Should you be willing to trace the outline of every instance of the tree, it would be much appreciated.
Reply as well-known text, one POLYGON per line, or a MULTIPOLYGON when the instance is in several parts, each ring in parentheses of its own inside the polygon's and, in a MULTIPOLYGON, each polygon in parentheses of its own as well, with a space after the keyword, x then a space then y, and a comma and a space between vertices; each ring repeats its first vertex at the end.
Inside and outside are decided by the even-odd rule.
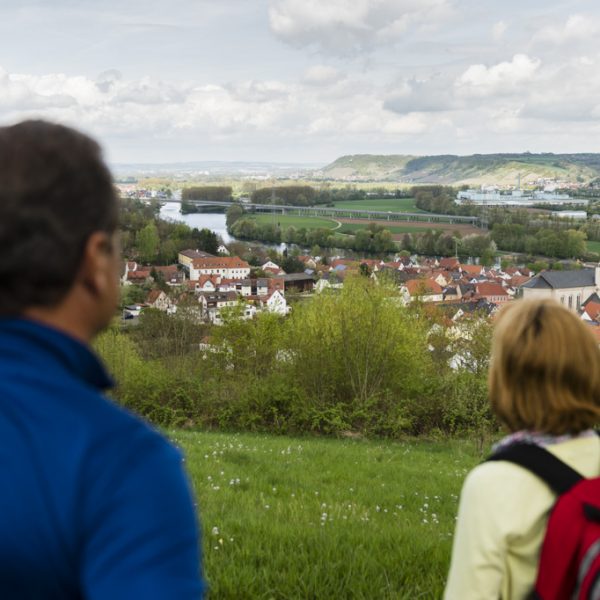
POLYGON ((226 218, 226 225, 228 229, 239 219, 245 214, 244 208, 239 204, 235 204, 227 209, 226 218))
POLYGON ((280 266, 287 273, 302 273, 305 269, 304 264, 295 256, 290 255, 284 258, 280 266))
POLYGON ((418 319, 399 304, 397 288, 362 277, 346 277, 341 293, 324 292, 309 302, 297 305, 290 318, 286 345, 293 359, 289 364, 293 379, 300 385, 312 404, 311 410, 318 412, 323 419, 339 418, 357 428, 375 423, 378 431, 410 429, 410 422, 427 386, 431 384, 431 378, 424 375, 433 371, 427 346, 426 321, 418 319))
POLYGON ((216 255, 218 251, 219 243, 219 239, 213 231, 207 228, 204 228, 200 230, 194 229, 192 233, 192 237, 198 249, 216 255))
POLYGON ((138 232, 136 243, 137 249, 141 259, 144 262, 152 262, 156 257, 159 248, 160 240, 157 227, 154 221, 151 221, 138 232))

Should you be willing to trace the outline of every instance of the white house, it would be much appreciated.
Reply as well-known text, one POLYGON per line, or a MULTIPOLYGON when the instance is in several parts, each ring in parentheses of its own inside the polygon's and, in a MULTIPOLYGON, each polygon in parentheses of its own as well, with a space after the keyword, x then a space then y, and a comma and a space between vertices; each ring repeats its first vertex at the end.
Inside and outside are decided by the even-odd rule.
POLYGON ((202 258, 196 258, 192 259, 187 268, 189 269, 189 279, 193 281, 198 280, 203 275, 213 275, 223 278, 240 280, 248 278, 250 274, 250 265, 245 261, 237 257, 204 257, 202 258))
POLYGON ((280 268, 277 264, 270 260, 269 260, 261 266, 261 269, 264 270, 271 269, 276 270, 280 270, 280 268))
POLYGON ((289 307, 287 306, 287 302, 284 296, 279 290, 275 290, 267 299, 265 303, 266 310, 270 312, 282 315, 286 315, 289 311, 289 307))

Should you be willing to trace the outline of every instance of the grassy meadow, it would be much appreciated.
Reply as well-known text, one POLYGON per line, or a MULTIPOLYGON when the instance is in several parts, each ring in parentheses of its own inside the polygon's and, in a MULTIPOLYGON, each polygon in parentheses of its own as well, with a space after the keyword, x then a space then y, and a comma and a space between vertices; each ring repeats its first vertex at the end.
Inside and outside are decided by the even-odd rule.
POLYGON ((586 242, 588 251, 599 253, 600 253, 600 241, 588 241, 586 242))
POLYGON ((337 221, 328 218, 316 217, 309 217, 297 215, 266 214, 253 215, 253 219, 260 224, 275 224, 280 226, 284 229, 292 226, 298 229, 302 228, 311 229, 323 228, 328 229, 334 229, 338 225, 337 221))
POLYGON ((414 198, 371 198, 366 199, 337 202, 333 205, 337 208, 360 210, 389 211, 394 212, 405 212, 420 213, 425 212, 416 207, 414 198))
POLYGON ((204 564, 212 598, 300 599, 365 598, 394 599, 440 598, 448 567, 459 491, 466 472, 479 461, 474 444, 462 441, 432 442, 417 441, 391 442, 302 438, 176 431, 170 436, 185 452, 187 466, 198 501, 203 528, 204 564))

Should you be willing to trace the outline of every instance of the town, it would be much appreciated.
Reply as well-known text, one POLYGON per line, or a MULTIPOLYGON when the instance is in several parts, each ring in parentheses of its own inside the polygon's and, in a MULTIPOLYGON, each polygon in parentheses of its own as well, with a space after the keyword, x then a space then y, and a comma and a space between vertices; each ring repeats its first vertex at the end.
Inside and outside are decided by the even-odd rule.
POLYGON ((335 257, 325 261, 319 256, 297 255, 297 260, 305 267, 302 272, 286 273, 272 259, 255 268, 239 257, 231 256, 225 245, 220 245, 218 257, 200 250, 188 249, 179 252, 177 264, 167 266, 141 265, 134 261, 125 261, 122 286, 142 286, 149 289, 145 301, 123 307, 123 320, 136 319, 144 309, 151 308, 173 314, 181 302, 193 307, 197 319, 215 325, 223 324, 222 310, 239 306, 239 318, 248 319, 263 311, 285 316, 292 308, 286 300, 286 294, 305 299, 327 290, 339 290, 347 277, 366 276, 374 280, 395 283, 401 303, 422 302, 440 306, 453 322, 472 314, 493 316, 502 305, 518 297, 552 298, 578 313, 600 340, 600 266, 535 273, 525 266, 485 266, 474 264, 463 264, 455 257, 436 258, 398 255, 389 261, 368 258, 352 259, 335 257), (252 272, 261 272, 261 277, 251 277, 252 272))

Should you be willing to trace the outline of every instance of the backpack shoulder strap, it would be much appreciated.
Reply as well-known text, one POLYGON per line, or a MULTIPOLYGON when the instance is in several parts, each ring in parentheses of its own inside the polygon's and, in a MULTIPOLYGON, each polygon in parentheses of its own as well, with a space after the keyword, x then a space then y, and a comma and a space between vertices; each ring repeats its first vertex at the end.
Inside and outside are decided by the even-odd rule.
POLYGON ((529 443, 515 443, 490 456, 487 460, 492 461, 504 460, 514 463, 527 469, 539 477, 555 492, 559 495, 564 493, 584 478, 583 476, 559 459, 549 451, 539 446, 529 443))

